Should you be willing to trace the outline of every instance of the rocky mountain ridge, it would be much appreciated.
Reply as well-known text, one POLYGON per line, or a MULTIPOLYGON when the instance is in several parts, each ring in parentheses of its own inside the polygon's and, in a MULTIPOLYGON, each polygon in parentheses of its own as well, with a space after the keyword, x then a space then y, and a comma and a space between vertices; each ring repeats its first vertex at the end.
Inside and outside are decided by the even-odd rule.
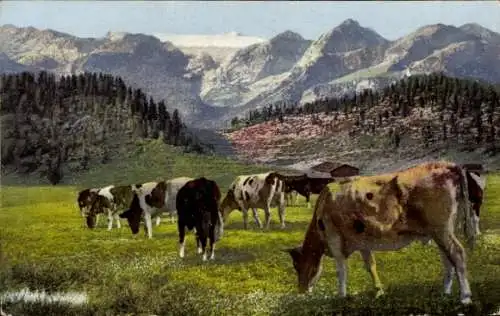
POLYGON ((142 89, 157 99, 165 99, 168 109, 178 108, 187 124, 202 127, 226 127, 234 116, 241 116, 250 111, 281 100, 303 103, 362 90, 366 88, 378 89, 409 75, 439 71, 451 76, 476 78, 492 82, 500 82, 500 35, 477 24, 466 24, 459 27, 441 24, 424 26, 409 34, 394 41, 387 40, 373 30, 362 26, 356 21, 348 19, 314 40, 304 39, 301 35, 290 31, 285 31, 266 41, 257 41, 253 44, 230 52, 223 57, 210 55, 210 49, 204 51, 201 43, 188 54, 189 47, 178 48, 170 42, 163 42, 157 37, 143 34, 109 33, 104 38, 81 38, 51 30, 38 30, 32 27, 20 28, 10 25, 0 26, 0 72, 10 72, 20 70, 48 70, 60 75, 89 71, 106 73, 122 77, 127 84, 142 89))

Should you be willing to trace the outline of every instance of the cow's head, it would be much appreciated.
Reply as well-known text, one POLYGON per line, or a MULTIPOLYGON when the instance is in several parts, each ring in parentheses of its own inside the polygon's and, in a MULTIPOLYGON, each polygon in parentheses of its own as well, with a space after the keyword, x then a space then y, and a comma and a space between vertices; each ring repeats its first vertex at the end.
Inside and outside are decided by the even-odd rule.
POLYGON ((298 282, 298 287, 299 293, 311 292, 314 286, 317 282, 321 273, 321 267, 320 260, 317 256, 305 255, 303 251, 303 246, 299 246, 297 247, 284 250, 291 256, 292 260, 293 266, 297 274, 298 282))
POLYGON ((90 210, 91 205, 93 204, 94 200, 97 195, 97 192, 92 189, 86 189, 84 190, 79 192, 77 200, 77 203, 79 207, 81 216, 85 218, 90 210))
POLYGON ((119 215, 120 218, 126 218, 128 222, 129 226, 131 230, 134 235, 138 233, 139 231, 140 223, 142 212, 142 208, 141 208, 139 199, 136 193, 134 195, 129 209, 119 215))
POLYGON ((236 200, 235 194, 233 189, 229 189, 220 206, 220 208, 224 222, 225 220, 226 222, 229 215, 233 210, 241 208, 239 206, 239 205, 236 200))
POLYGON ((85 214, 87 227, 91 229, 95 228, 96 220, 96 216, 101 213, 104 213, 105 208, 111 208, 110 202, 106 197, 96 194, 95 194, 92 199, 93 200, 91 206, 87 209, 89 209, 87 213, 85 214))

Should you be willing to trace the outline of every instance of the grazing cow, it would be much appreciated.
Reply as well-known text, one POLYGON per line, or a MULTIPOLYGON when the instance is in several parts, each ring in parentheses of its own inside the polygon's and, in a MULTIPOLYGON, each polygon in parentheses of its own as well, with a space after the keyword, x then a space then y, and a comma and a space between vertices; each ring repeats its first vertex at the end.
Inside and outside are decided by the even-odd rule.
POLYGON ((424 243, 431 239, 438 245, 445 272, 444 283, 444 292, 450 295, 453 276, 456 271, 460 286, 461 302, 465 304, 471 303, 471 291, 467 277, 466 258, 465 250, 454 234, 454 226, 458 223, 463 226, 469 247, 473 247, 476 237, 472 210, 469 206, 467 184, 467 178, 464 170, 455 164, 446 162, 423 163, 396 173, 354 178, 340 188, 336 195, 332 186, 325 188, 318 198, 313 217, 301 246, 286 250, 291 255, 298 277, 299 292, 311 291, 321 273, 321 260, 324 254, 336 260, 337 275, 339 279, 339 295, 346 296, 347 267, 346 260, 355 251, 359 250, 379 296, 383 294, 383 286, 377 273, 375 259, 371 251, 394 251, 407 246, 413 241, 419 240, 424 243))
POLYGON ((311 207, 310 200, 310 194, 320 194, 324 187, 335 180, 332 178, 324 178, 310 177, 305 174, 296 176, 296 175, 291 176, 287 175, 283 175, 279 174, 279 178, 285 183, 285 192, 295 191, 305 197, 309 209, 311 207))
POLYGON ((179 251, 179 256, 183 259, 185 252, 185 235, 186 227, 189 231, 196 227, 196 238, 198 253, 203 253, 202 260, 206 262, 207 258, 206 244, 208 239, 210 243, 210 259, 214 259, 215 244, 222 236, 223 226, 223 222, 221 214, 219 210, 219 202, 221 195, 218 185, 213 181, 202 177, 187 182, 178 192, 176 198, 176 208, 178 213, 179 251))
POLYGON ((170 213, 172 217, 176 210, 176 196, 178 191, 184 184, 193 179, 186 177, 179 177, 167 181, 151 182, 131 186, 134 193, 128 210, 118 215, 122 218, 126 218, 133 234, 138 234, 141 217, 144 217, 145 231, 149 238, 152 238, 152 225, 151 218, 160 212, 161 209, 167 209, 170 213))
POLYGON ((270 208, 277 206, 279 210, 279 215, 281 224, 281 228, 285 228, 285 210, 284 183, 278 178, 278 174, 274 172, 269 172, 260 174, 242 175, 238 176, 232 183, 226 195, 221 204, 222 213, 225 222, 231 212, 235 209, 242 211, 243 215, 244 228, 247 229, 248 223, 248 209, 252 208, 254 218, 257 225, 262 229, 262 224, 257 213, 257 208, 264 208, 266 224, 266 229, 269 229, 270 219, 270 208))

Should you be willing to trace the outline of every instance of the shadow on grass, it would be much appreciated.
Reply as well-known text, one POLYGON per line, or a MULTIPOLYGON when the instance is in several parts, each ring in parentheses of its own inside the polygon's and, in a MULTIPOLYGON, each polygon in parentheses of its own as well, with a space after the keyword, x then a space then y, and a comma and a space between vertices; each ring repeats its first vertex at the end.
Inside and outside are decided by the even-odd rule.
MULTIPOLYGON (((309 224, 309 221, 285 221, 285 227, 283 230, 280 226, 280 223, 276 221, 271 220, 269 229, 265 229, 265 225, 263 222, 263 228, 259 228, 255 222, 249 218, 248 228, 246 231, 264 232, 277 232, 284 231, 282 232, 293 231, 298 231, 305 232, 309 224)), ((245 231, 243 226, 243 221, 236 219, 236 221, 234 220, 229 224, 225 224, 224 227, 225 230, 240 230, 245 231)))
POLYGON ((283 296, 277 309, 270 315, 331 315, 339 313, 343 315, 420 315, 424 314, 433 315, 456 315, 460 313, 467 315, 490 315, 500 308, 500 279, 477 283, 472 283, 473 305, 463 306, 459 301, 458 292, 448 297, 442 293, 442 287, 435 284, 401 285, 388 288, 385 295, 378 299, 374 299, 374 292, 367 292, 342 299, 338 297, 325 297, 320 294, 306 295, 291 295, 283 296))

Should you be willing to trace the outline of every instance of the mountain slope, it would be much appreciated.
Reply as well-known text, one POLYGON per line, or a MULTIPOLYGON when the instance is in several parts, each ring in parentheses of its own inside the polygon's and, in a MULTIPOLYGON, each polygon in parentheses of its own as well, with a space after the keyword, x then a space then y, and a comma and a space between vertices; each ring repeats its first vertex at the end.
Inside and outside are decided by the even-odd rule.
POLYGON ((164 40, 169 37, 110 32, 103 38, 81 38, 51 30, 39 30, 32 28, 17 28, 11 25, 0 26, 0 52, 5 54, 0 62, 0 72, 24 67, 35 70, 48 70, 60 75, 88 71, 104 72, 122 77, 127 84, 139 88, 159 99, 165 99, 168 109, 178 108, 187 123, 199 127, 218 127, 227 125, 234 116, 242 116, 252 110, 280 101, 305 103, 326 97, 335 97, 368 88, 378 89, 409 75, 442 71, 448 75, 500 82, 500 35, 477 24, 466 24, 459 27, 441 24, 427 25, 394 41, 388 41, 374 31, 349 18, 311 42, 290 31, 284 32, 267 41, 237 34, 227 34, 218 36, 225 42, 216 43, 211 40, 219 35, 206 36, 203 40, 198 36, 170 35, 176 45, 164 40), (223 57, 210 55, 212 49, 220 49, 223 57), (231 53, 224 53, 224 45, 230 45, 231 53))
POLYGON ((378 92, 366 91, 349 98, 331 98, 307 104, 302 107, 290 106, 255 111, 246 119, 250 126, 245 126, 245 122, 233 122, 236 129, 226 134, 234 145, 238 156, 242 158, 266 163, 289 164, 305 161, 327 160, 350 162, 359 167, 376 169, 377 163, 392 163, 396 160, 406 160, 457 153, 463 157, 474 157, 482 162, 495 161, 496 166, 500 168, 500 87, 435 74, 412 76, 378 92))

